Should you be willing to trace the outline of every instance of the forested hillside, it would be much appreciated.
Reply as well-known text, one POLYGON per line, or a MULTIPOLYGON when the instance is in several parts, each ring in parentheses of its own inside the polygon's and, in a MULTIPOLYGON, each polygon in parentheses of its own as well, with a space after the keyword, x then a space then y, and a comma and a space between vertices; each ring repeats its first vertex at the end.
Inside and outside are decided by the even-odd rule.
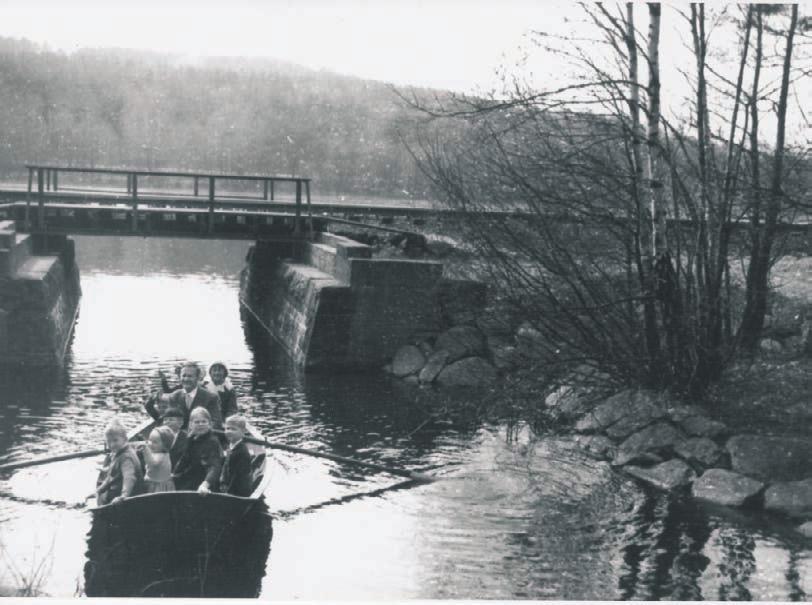
POLYGON ((86 49, 70 54, 43 49, 28 41, 0 38, 0 178, 22 177, 24 162, 51 162, 69 165, 219 171, 223 172, 291 174, 313 177, 315 190, 320 193, 366 194, 405 197, 425 197, 426 184, 398 137, 398 128, 414 116, 385 84, 263 59, 203 59, 194 64, 175 56, 114 49, 86 49))

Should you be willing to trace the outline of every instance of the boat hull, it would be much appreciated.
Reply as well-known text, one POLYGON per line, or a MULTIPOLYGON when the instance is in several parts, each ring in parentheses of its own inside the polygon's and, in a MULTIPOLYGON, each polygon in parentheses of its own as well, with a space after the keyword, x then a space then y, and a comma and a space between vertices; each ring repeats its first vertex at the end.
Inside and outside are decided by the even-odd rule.
POLYGON ((85 568, 85 593, 89 596, 132 597, 142 596, 205 597, 256 597, 259 593, 272 538, 272 522, 264 501, 217 494, 202 496, 194 492, 168 492, 131 498, 113 507, 95 509, 88 539, 87 562, 85 568))
MULTIPOLYGON (((259 593, 272 538, 272 521, 263 498, 269 479, 264 447, 251 446, 249 450, 254 457, 255 485, 251 497, 246 498, 216 493, 203 495, 193 491, 179 491, 142 494, 90 510, 93 517, 88 539, 87 562, 85 566, 85 593, 89 596, 130 597, 256 597, 259 593)), ((155 424, 149 423, 131 433, 131 440, 144 439, 155 424)))

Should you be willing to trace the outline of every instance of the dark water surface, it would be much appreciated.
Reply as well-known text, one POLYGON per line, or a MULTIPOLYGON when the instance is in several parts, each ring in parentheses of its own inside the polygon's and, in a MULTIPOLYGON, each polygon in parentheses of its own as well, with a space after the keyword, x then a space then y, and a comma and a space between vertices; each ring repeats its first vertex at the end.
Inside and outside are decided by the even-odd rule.
MULTIPOLYGON (((415 432, 425 419, 414 406, 414 388, 375 374, 330 375, 297 373, 240 319, 238 277, 248 244, 154 239, 77 238, 83 293, 80 315, 65 370, 46 375, 21 372, 0 378, 0 462, 17 460, 100 445, 104 423, 116 415, 131 427, 144 421, 141 403, 147 391, 156 387, 157 370, 170 371, 178 360, 226 361, 247 415, 273 440, 413 469, 435 469, 444 479, 428 485, 403 484, 397 477, 301 456, 274 454, 267 506, 274 517, 273 532, 264 572, 246 582, 265 599, 405 598, 714 599, 806 600, 812 593, 812 551, 787 525, 647 494, 632 483, 614 476, 606 466, 582 458, 563 440, 549 439, 533 445, 526 434, 495 425, 467 428, 427 425, 415 432)), ((90 458, 22 470, 0 482, 0 585, 13 586, 22 578, 40 577, 39 591, 56 597, 82 593, 91 519, 80 503, 92 490, 98 461, 90 458)), ((143 570, 160 559, 160 552, 133 553, 132 565, 143 570)), ((133 597, 145 587, 132 584, 133 597)))

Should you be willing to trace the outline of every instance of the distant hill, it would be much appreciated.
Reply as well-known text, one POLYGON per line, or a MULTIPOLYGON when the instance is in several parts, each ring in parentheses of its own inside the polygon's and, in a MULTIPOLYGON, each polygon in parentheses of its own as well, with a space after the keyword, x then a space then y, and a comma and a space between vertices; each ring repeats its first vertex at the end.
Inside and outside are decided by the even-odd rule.
POLYGON ((312 177, 316 192, 424 197, 428 186, 399 139, 399 131, 409 132, 408 124, 415 116, 385 83, 308 69, 297 65, 267 59, 199 58, 124 49, 82 49, 70 54, 46 49, 29 41, 0 38, 0 178, 22 175, 22 164, 31 161, 93 166, 288 174, 312 177))

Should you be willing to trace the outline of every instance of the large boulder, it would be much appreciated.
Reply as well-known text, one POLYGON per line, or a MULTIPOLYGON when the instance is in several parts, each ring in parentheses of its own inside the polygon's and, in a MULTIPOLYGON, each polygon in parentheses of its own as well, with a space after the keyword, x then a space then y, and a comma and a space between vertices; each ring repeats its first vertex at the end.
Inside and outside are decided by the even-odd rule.
POLYGON ((728 470, 714 468, 707 471, 692 484, 692 494, 695 498, 727 506, 742 506, 756 497, 764 487, 762 482, 728 470))
POLYGON ((713 441, 706 437, 692 437, 677 444, 674 449, 676 454, 685 460, 692 463, 696 463, 706 468, 716 466, 719 464, 723 456, 723 452, 719 446, 713 441))
POLYGON ((501 370, 510 370, 520 365, 521 358, 516 347, 511 345, 496 345, 494 346, 489 346, 495 367, 501 370))
POLYGON ((559 417, 573 418, 587 411, 589 404, 590 389, 578 386, 567 384, 560 386, 555 390, 548 394, 545 400, 545 407, 551 410, 559 417))
POLYGON ((429 357, 419 374, 419 379, 421 383, 432 383, 445 366, 449 355, 447 351, 443 350, 439 350, 429 356, 429 357))
POLYGON ((403 377, 414 374, 422 369, 426 361, 423 353, 417 346, 411 345, 407 345, 398 349, 392 361, 392 367, 391 372, 398 377, 403 377))
POLYGON ((631 435, 620 445, 618 453, 613 462, 616 465, 623 465, 638 459, 644 454, 666 454, 671 452, 676 444, 684 439, 684 434, 670 423, 663 421, 659 421, 631 435))
POLYGON ((776 354, 782 352, 783 348, 780 342, 774 339, 770 338, 765 338, 759 341, 759 347, 762 352, 768 354, 776 354))
POLYGON ((667 412, 669 418, 675 423, 679 423, 688 418, 694 416, 704 416, 705 412, 701 407, 694 405, 675 404, 668 407, 667 412))
POLYGON ((812 538, 812 521, 807 521, 796 528, 797 531, 807 538, 812 538))
POLYGON ((617 447, 608 437, 601 435, 580 435, 576 437, 576 443, 590 456, 600 460, 611 460, 616 454, 617 447))
POLYGON ((485 337, 477 328, 470 326, 455 326, 442 333, 438 336, 434 346, 435 351, 444 350, 449 352, 448 362, 450 363, 463 358, 484 355, 487 351, 487 347, 485 337))
POLYGON ((479 357, 467 357, 447 365, 437 376, 436 381, 441 384, 447 386, 484 386, 492 383, 496 380, 497 376, 495 368, 485 360, 479 357))
POLYGON ((775 483, 767 488, 764 497, 764 509, 783 513, 793 517, 812 518, 812 477, 800 481, 775 483))
POLYGON ((416 344, 416 345, 424 355, 427 358, 431 356, 433 352, 433 347, 431 343, 427 340, 422 340, 416 344))
POLYGON ((625 390, 614 395, 596 407, 575 425, 575 430, 579 432, 591 432, 604 431, 611 437, 615 439, 622 439, 639 429, 662 417, 665 413, 664 407, 657 396, 644 391, 625 390))
POLYGON ((737 435, 728 440, 725 447, 730 454, 732 470, 753 477, 762 481, 794 481, 806 478, 812 465, 812 439, 807 439, 784 437, 768 437, 753 435, 737 435))
POLYGON ((518 327, 515 335, 518 349, 520 354, 531 360, 544 356, 547 349, 547 340, 541 332, 532 326, 529 322, 525 321, 518 327))
POLYGON ((681 460, 676 459, 672 459, 649 468, 644 468, 630 465, 623 468, 623 470, 630 475, 656 488, 666 491, 670 491, 687 484, 694 480, 695 474, 691 467, 681 460))
POLYGON ((689 416, 682 419, 679 423, 682 429, 689 435, 699 437, 715 438, 723 434, 727 431, 727 427, 724 423, 713 420, 703 415, 701 416, 689 416))

